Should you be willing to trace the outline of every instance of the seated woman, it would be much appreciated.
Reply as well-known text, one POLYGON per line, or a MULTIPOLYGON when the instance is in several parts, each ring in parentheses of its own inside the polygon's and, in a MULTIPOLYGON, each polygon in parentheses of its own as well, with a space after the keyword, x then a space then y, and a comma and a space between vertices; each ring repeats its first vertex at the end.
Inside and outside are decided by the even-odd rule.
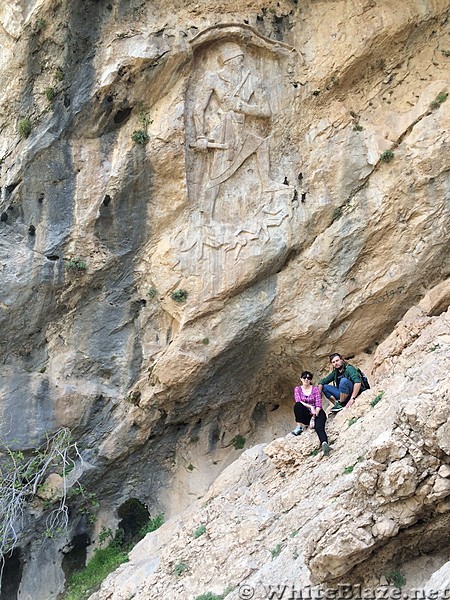
POLYGON ((303 426, 311 429, 315 429, 320 441, 322 450, 324 455, 328 456, 330 450, 327 435, 325 431, 325 425, 327 418, 322 406, 321 392, 318 387, 312 385, 313 374, 308 371, 303 371, 301 375, 301 385, 296 387, 294 391, 295 400, 294 411, 297 426, 291 433, 296 436, 300 435, 303 431, 303 426))

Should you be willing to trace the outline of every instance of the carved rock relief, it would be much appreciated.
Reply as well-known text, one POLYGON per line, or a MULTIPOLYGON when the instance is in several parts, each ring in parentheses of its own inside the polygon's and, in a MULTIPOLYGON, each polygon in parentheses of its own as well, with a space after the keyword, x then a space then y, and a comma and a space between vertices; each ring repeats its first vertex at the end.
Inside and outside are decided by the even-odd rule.
POLYGON ((286 119, 292 86, 287 85, 293 62, 298 58, 292 48, 283 47, 280 52, 279 44, 266 39, 262 42, 256 37, 238 35, 238 26, 233 26, 233 33, 216 30, 221 37, 207 36, 205 42, 194 48, 192 73, 187 87, 186 106, 186 166, 189 206, 189 222, 187 227, 178 233, 175 240, 181 266, 205 275, 205 270, 217 279, 218 268, 223 272, 249 257, 271 256, 267 246, 286 247, 290 227, 295 216, 297 193, 287 180, 292 180, 292 156, 287 156, 285 136, 286 119))

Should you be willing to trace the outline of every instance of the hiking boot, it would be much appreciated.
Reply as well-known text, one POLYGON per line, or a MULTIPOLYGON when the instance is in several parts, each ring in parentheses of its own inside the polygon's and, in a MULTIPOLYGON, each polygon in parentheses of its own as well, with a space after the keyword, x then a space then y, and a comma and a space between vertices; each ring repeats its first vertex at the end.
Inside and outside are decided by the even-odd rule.
POLYGON ((331 410, 331 412, 338 412, 344 409, 344 406, 338 401, 337 401, 331 410))
POLYGON ((291 434, 295 436, 296 436, 300 435, 303 431, 303 427, 302 427, 299 425, 297 425, 295 429, 291 431, 291 434))
POLYGON ((324 456, 328 456, 330 452, 330 448, 328 443, 325 441, 324 441, 321 446, 322 450, 324 456))

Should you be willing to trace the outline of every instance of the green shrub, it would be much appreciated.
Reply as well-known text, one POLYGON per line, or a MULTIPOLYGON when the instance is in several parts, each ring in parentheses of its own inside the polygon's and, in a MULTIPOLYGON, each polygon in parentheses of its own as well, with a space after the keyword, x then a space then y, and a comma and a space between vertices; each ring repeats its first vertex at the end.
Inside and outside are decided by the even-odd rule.
POLYGON ((386 150, 381 154, 380 159, 383 162, 388 163, 394 158, 394 154, 392 150, 386 150))
POLYGON ((59 66, 58 66, 55 71, 55 75, 54 76, 57 81, 63 81, 64 77, 64 73, 61 67, 59 66))
POLYGON ((246 438, 240 435, 236 435, 231 442, 234 447, 234 448, 238 450, 244 448, 246 440, 246 438))
POLYGON ((270 550, 270 551, 272 558, 273 559, 277 557, 281 552, 282 548, 282 546, 281 544, 277 544, 274 548, 270 550))
POLYGON ((115 570, 121 564, 128 561, 128 552, 124 549, 114 540, 104 549, 99 548, 95 550, 92 558, 88 563, 85 568, 72 574, 69 578, 67 586, 61 600, 86 600, 96 590, 109 573, 115 570))
POLYGON ((207 592, 203 594, 198 596, 193 600, 224 600, 224 595, 218 595, 211 592, 207 592))
POLYGON ((192 472, 195 468, 193 464, 191 463, 189 463, 187 467, 188 470, 192 472))
POLYGON ((450 57, 450 50, 442 50, 442 54, 446 57, 450 57))
POLYGON ((379 403, 383 396, 385 392, 383 391, 381 391, 378 395, 374 397, 370 403, 371 406, 374 407, 379 403))
POLYGON ((157 290, 155 287, 150 287, 147 293, 147 295, 152 301, 157 295, 157 290))
MULTIPOLYGON (((124 533, 123 529, 118 529, 113 539, 105 549, 99 548, 94 550, 93 557, 83 569, 72 574, 69 578, 66 589, 60 600, 85 600, 91 596, 94 591, 98 588, 107 575, 113 571, 121 564, 128 561, 128 554, 133 545, 124 544, 124 533)), ((150 518, 147 524, 139 532, 140 540, 148 533, 157 529, 164 523, 164 514, 160 514, 152 519, 150 518)), ((99 542, 101 543, 113 535, 111 529, 103 529, 99 536, 99 542)))
POLYGON ((35 31, 38 32, 42 31, 47 25, 46 19, 40 18, 36 21, 35 31))
POLYGON ((398 570, 397 570, 386 574, 386 578, 389 584, 392 584, 395 588, 400 589, 404 587, 406 583, 406 579, 404 575, 398 570))
POLYGON ((206 526, 205 524, 201 524, 194 532, 193 535, 194 539, 196 539, 203 535, 205 532, 206 534, 206 526))
POLYGON ((188 566, 184 563, 180 562, 174 566, 174 571, 173 571, 176 576, 181 576, 187 569, 188 571, 188 566))
POLYGON ((354 131, 360 132, 364 130, 364 127, 363 126, 359 124, 355 124, 353 128, 354 131))
POLYGON ((435 109, 439 108, 442 103, 446 101, 448 97, 448 93, 446 92, 442 92, 431 102, 430 107, 431 109, 435 109))
POLYGON ((28 138, 31 133, 32 129, 32 125, 30 120, 27 118, 23 118, 18 121, 18 130, 20 137, 24 138, 28 138))
POLYGON ((45 95, 47 99, 49 102, 53 102, 56 97, 56 93, 53 87, 47 87, 45 90, 45 95))
POLYGON ((66 271, 73 274, 78 274, 86 272, 87 268, 86 262, 82 259, 78 257, 74 259, 70 259, 66 261, 65 266, 66 271))
POLYGON ((139 536, 141 539, 147 535, 147 534, 152 532, 156 530, 163 525, 164 521, 164 514, 160 512, 155 518, 150 518, 148 522, 139 530, 139 536))
POLYGON ((351 465, 344 468, 344 474, 348 474, 352 473, 354 469, 354 465, 351 465))
POLYGON ((204 345, 208 345, 209 343, 209 338, 203 338, 202 343, 204 345))
POLYGON ((348 420, 348 425, 349 427, 356 423, 358 421, 358 417, 353 417, 348 420))
POLYGON ((188 292, 183 289, 179 289, 174 291, 171 295, 171 299, 175 301, 175 302, 182 303, 186 302, 186 301, 188 297, 188 292))
POLYGON ((145 145, 149 140, 149 136, 146 131, 142 130, 136 130, 131 134, 131 139, 136 143, 141 145, 145 145))

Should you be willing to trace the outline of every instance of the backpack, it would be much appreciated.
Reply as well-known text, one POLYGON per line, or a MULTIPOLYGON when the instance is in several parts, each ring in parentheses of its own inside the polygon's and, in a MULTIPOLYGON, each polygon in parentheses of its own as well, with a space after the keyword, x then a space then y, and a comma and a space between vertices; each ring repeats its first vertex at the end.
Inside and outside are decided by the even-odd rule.
POLYGON ((366 375, 360 370, 362 369, 357 368, 357 370, 361 377, 362 383, 362 390, 360 391, 365 391, 370 389, 370 385, 366 375))

